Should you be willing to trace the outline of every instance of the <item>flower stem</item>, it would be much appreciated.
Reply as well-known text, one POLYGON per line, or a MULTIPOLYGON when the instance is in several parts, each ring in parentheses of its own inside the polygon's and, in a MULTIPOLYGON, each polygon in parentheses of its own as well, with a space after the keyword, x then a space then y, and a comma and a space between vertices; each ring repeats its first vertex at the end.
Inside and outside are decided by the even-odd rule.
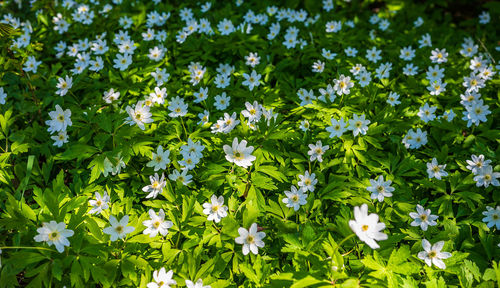
POLYGON ((357 235, 353 233, 354 234, 351 234, 343 239, 339 244, 338 242, 338 246, 337 249, 344 243, 348 240, 354 237, 355 236, 357 235))
POLYGON ((183 119, 184 118, 180 117, 182 127, 183 127, 184 132, 186 136, 186 139, 190 137, 189 136, 186 130, 183 119))
POLYGON ((49 248, 41 247, 37 247, 19 246, 2 246, 4 247, 0 247, 0 250, 7 249, 32 249, 45 250, 55 252, 57 251, 49 248))

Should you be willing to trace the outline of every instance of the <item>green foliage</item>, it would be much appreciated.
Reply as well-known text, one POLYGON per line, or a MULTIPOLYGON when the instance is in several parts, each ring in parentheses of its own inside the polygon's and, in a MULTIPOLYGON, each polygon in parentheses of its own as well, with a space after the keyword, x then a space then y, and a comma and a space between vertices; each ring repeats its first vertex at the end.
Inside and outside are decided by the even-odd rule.
MULTIPOLYGON (((281 34, 275 41, 266 40, 269 25, 254 25, 250 35, 238 31, 227 36, 193 33, 181 44, 176 41, 176 34, 185 24, 179 17, 180 8, 192 7, 196 18, 208 18, 215 32, 218 21, 227 18, 238 24, 249 9, 264 14, 271 1, 247 1, 238 7, 231 1, 212 1, 211 11, 201 14, 197 1, 124 1, 106 15, 97 13, 107 4, 84 0, 97 14, 89 26, 72 20, 73 9, 66 9, 52 1, 35 1, 29 10, 23 0, 22 9, 13 1, 0 1, 1 15, 11 13, 26 25, 17 28, 0 22, 0 85, 7 95, 6 104, 0 104, 0 287, 145 287, 162 267, 173 271, 178 286, 185 286, 185 280, 203 279, 204 286, 219 287, 496 287, 500 286, 500 237, 497 230, 481 221, 487 206, 496 207, 500 200, 499 187, 478 187, 466 163, 474 153, 492 161, 493 171, 500 171, 499 129, 500 95, 498 73, 480 92, 491 113, 486 122, 468 128, 462 117, 463 76, 469 76, 469 60, 459 54, 464 37, 471 36, 479 45, 479 51, 497 59, 499 4, 492 1, 470 8, 468 1, 429 1, 336 1, 334 11, 325 12, 320 1, 281 1, 282 7, 307 11, 310 16, 321 15, 317 22, 307 25, 281 20, 281 34), (390 79, 374 79, 366 88, 356 84, 349 95, 338 96, 334 102, 319 100, 301 107, 297 92, 301 88, 318 92, 359 62, 373 71, 377 68, 365 58, 365 50, 373 46, 382 49, 383 61, 394 63, 390 79), (126 108, 153 94, 157 85, 151 74, 159 67, 170 73, 166 102, 179 95, 190 107, 184 117, 169 117, 168 103, 151 108, 153 120, 143 131, 136 125, 125 124, 126 108), (54 48, 60 40, 70 45, 86 38, 91 41, 106 31, 110 52, 101 56, 106 66, 99 73, 86 69, 80 74, 73 74, 74 57, 56 57, 54 48), (156 198, 148 198, 142 188, 150 183, 149 177, 158 172, 168 175, 183 168, 180 150, 190 139, 204 146, 203 158, 189 174, 193 176, 191 184, 166 178, 166 186, 156 198), (368 203, 370 213, 379 215, 389 239, 378 242, 380 249, 374 250, 354 235, 349 225, 355 206, 368 203), (141 39, 151 11, 172 13, 166 24, 154 29, 167 31, 166 53, 159 63, 148 59, 149 49, 155 46, 141 39), (122 15, 130 17, 134 23, 128 30, 137 44, 132 66, 123 71, 113 68, 117 47, 112 43, 122 15), (429 95, 424 69, 430 65, 429 56, 434 48, 446 48, 450 55, 446 68, 447 92, 437 96, 429 95), (75 234, 68 238, 70 245, 60 254, 53 245, 35 241, 38 229, 50 221, 63 222, 75 234), (332 118, 352 119, 354 112, 371 120, 367 134, 354 137, 350 130, 338 138, 331 138, 326 130, 332 118), (72 125, 67 128, 69 142, 57 148, 46 123, 56 104, 71 111, 72 125), (291 185, 297 186, 304 172, 315 173, 318 183, 297 212, 282 202, 291 185), (424 239, 446 242, 444 250, 452 253, 444 269, 427 266, 418 256, 424 239), (252 165, 246 169, 226 161, 223 145, 230 145, 236 136, 254 148, 252 165), (400 73, 406 63, 399 59, 399 49, 410 45, 415 49, 422 34, 431 33, 433 46, 418 49, 414 64, 420 68, 420 75, 411 78, 400 73), (241 245, 235 242, 240 227, 248 229, 254 222, 266 236, 258 254, 243 255, 241 245), (149 210, 165 212, 165 219, 173 223, 166 236, 151 237, 143 233, 149 210), (277 118, 255 123, 255 130, 249 127, 248 119, 238 113, 254 100, 278 114, 277 118), (424 124, 416 114, 424 102, 438 107, 439 114, 453 108, 458 116, 451 122, 437 120, 424 124), (207 220, 203 206, 213 195, 223 196, 229 214, 218 223, 207 220), (410 225, 417 203, 439 216, 438 224, 425 231, 410 225), (129 225, 135 229, 123 239, 112 241, 103 229, 110 226, 109 216, 119 219, 129 214, 129 225), (250 91, 243 83, 243 74, 252 72, 243 59, 252 51, 262 57, 255 69, 262 76, 261 85, 250 91), (380 175, 392 182, 395 192, 382 202, 372 199, 366 188, 380 175), (239 123, 230 134, 211 132, 210 126, 225 113, 236 112, 239 123), (407 149, 401 141, 409 129, 427 130, 428 143, 419 149, 407 149), (227 63, 236 66, 229 87, 220 90, 213 83, 218 65, 227 63), (300 37, 309 43, 302 48, 288 49, 281 44, 287 27, 298 26, 300 37), (159 145, 170 151, 168 168, 158 171, 148 165, 159 145), (91 214, 89 200, 95 200, 96 192, 110 195, 110 206, 99 214, 91 214), (425 165, 435 157, 449 174, 441 180, 428 178, 425 165), (198 86, 191 85, 188 66, 195 61, 209 70, 198 86), (311 73, 311 65, 322 58, 322 47, 339 54, 327 63, 322 73, 311 73), (310 161, 308 145, 319 140, 329 147, 321 161, 310 161), (55 95, 57 80, 67 75, 73 75, 73 86, 65 96, 55 95), (52 19, 60 12, 71 24, 68 32, 56 33, 52 19), (222 112, 214 108, 214 96, 223 92, 231 96, 230 106, 222 112), (367 21, 374 13, 392 23, 387 31, 377 29, 367 21), (13 44, 32 25, 31 40, 27 47, 17 48, 13 44), (344 26, 338 33, 324 33, 326 22, 340 19, 344 26), (28 72, 24 66, 30 55, 43 62, 36 73, 28 72), (111 88, 120 93, 119 101, 107 104, 101 96, 111 88), (483 9, 490 12, 493 24, 479 25, 476 18, 483 9), (210 87, 208 100, 198 103, 193 102, 200 87, 210 87), (386 103, 389 92, 399 92, 401 104, 393 108, 386 103), (198 114, 210 110, 210 124, 198 124, 198 114), (357 57, 346 57, 344 50, 352 46, 360 50, 357 57), (421 15, 425 23, 417 30, 412 23, 421 15), (306 119, 311 126, 304 132, 299 124, 306 119), (355 28, 346 28, 346 20, 354 20, 355 28)), ((269 15, 269 24, 277 21, 269 15)))

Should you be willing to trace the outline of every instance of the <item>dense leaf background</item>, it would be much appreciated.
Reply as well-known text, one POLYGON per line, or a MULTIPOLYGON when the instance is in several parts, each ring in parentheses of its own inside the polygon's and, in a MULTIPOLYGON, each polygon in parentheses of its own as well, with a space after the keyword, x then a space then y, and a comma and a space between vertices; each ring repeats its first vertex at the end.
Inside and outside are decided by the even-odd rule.
MULTIPOLYGON (((491 160, 495 171, 500 171, 499 139, 500 85, 498 74, 480 91, 491 112, 486 123, 468 128, 461 118, 462 78, 469 75, 469 59, 459 54, 464 37, 472 37, 481 51, 499 61, 499 3, 492 1, 368 1, 336 2, 334 10, 325 13, 319 0, 291 1, 246 1, 239 7, 232 1, 213 1, 211 10, 203 15, 196 0, 155 4, 149 1, 124 1, 105 17, 99 16, 89 25, 72 22, 69 31, 61 35, 55 32, 51 20, 58 12, 71 20, 71 12, 50 1, 34 1, 32 9, 20 8, 12 1, 0 1, 0 16, 9 13, 32 24, 31 44, 23 49, 8 48, 18 32, 0 28, 0 85, 7 94, 7 103, 0 106, 0 148, 0 232, 1 260, 0 287, 145 287, 151 280, 153 270, 172 269, 180 287, 185 279, 198 280, 214 287, 447 287, 494 287, 500 283, 500 236, 495 228, 489 229, 482 220, 486 206, 495 207, 500 201, 499 187, 477 187, 465 161, 474 153, 491 160), (308 27, 283 20, 277 40, 267 41, 268 26, 254 25, 250 35, 238 31, 227 36, 194 34, 181 44, 175 41, 175 35, 184 25, 178 14, 183 7, 192 7, 195 18, 206 17, 214 27, 225 17, 239 24, 249 9, 262 14, 269 5, 305 10, 311 15, 320 14, 320 20, 308 27), (164 192, 155 200, 147 200, 141 189, 155 172, 146 165, 159 144, 172 152, 165 175, 180 167, 179 147, 190 138, 206 146, 200 163, 190 173, 194 181, 187 186, 169 180, 164 192), (317 101, 302 108, 296 92, 301 88, 318 92, 359 62, 373 72, 377 66, 365 59, 365 50, 374 46, 382 50, 383 62, 393 63, 390 79, 375 79, 365 88, 356 84, 349 95, 339 96, 334 103, 317 101), (73 87, 63 98, 55 94, 58 77, 69 75, 75 60, 71 57, 55 58, 54 46, 61 40, 72 43, 84 38, 91 40, 105 31, 110 51, 104 55, 105 68, 98 73, 87 70, 73 77, 73 87), (167 83, 168 99, 180 95, 189 105, 189 113, 183 118, 169 118, 166 104, 152 108, 154 122, 144 130, 124 124, 125 107, 145 98, 157 85, 150 75, 159 66, 171 74, 167 83), (389 239, 378 243, 382 246, 375 251, 355 237, 343 240, 353 233, 347 222, 353 218, 353 207, 364 203, 384 221, 389 239), (146 58, 152 43, 142 41, 147 13, 154 11, 172 13, 163 28, 168 33, 165 59, 157 63, 146 58), (111 44, 123 14, 134 19, 129 32, 137 45, 132 65, 123 73, 112 67, 117 48, 111 44), (39 249, 48 245, 34 241, 37 228, 53 219, 76 231, 64 253, 39 249), (446 92, 436 97, 429 94, 424 74, 433 48, 446 48, 450 55, 445 67, 446 92), (315 173, 319 181, 314 192, 308 194, 307 204, 296 212, 282 204, 283 195, 305 170, 315 173), (69 141, 61 148, 54 147, 45 123, 56 104, 72 111, 72 126, 68 128, 69 141), (367 135, 353 137, 350 132, 331 140, 325 129, 333 118, 350 118, 353 113, 364 114, 371 121, 367 135), (417 256, 423 239, 446 242, 444 251, 453 252, 445 270, 427 267, 417 256), (266 234, 264 247, 255 255, 242 256, 241 246, 234 242, 239 227, 248 227, 256 221, 266 234), (257 158, 249 169, 237 168, 225 159, 222 145, 230 145, 234 137, 247 140, 257 158), (247 103, 255 100, 280 114, 271 124, 261 123, 257 132, 248 128, 241 113, 247 103), (212 124, 226 112, 236 112, 242 122, 229 134, 211 134, 209 125, 199 126, 197 114, 209 109, 212 124), (135 230, 125 241, 111 242, 102 229, 108 225, 108 215, 129 215, 135 230), (149 208, 165 210, 168 219, 174 223, 166 237, 142 235, 149 208), (418 47, 418 38, 430 32, 434 46, 418 49, 413 63, 421 69, 419 74, 410 78, 400 72, 406 63, 398 58, 401 47, 418 47), (230 214, 218 224, 206 220, 202 206, 214 194, 224 196, 230 214), (409 225, 416 204, 423 204, 439 217, 438 224, 425 232, 409 225), (372 200, 366 188, 379 174, 393 181, 394 196, 382 202, 372 200), (262 58, 255 70, 262 75, 262 85, 250 92, 242 83, 242 74, 251 72, 243 57, 254 51, 262 58), (424 102, 438 106, 438 115, 451 108, 459 115, 450 123, 437 120, 424 124, 416 114, 424 102), (409 128, 426 129, 429 143, 419 149, 407 150, 401 141, 409 128), (90 215, 88 202, 96 191, 110 193, 112 206, 101 215, 90 215), (304 48, 288 49, 281 44, 285 29, 295 25, 308 43, 304 48), (236 66, 230 87, 218 89, 213 83, 220 62, 236 66), (111 158, 121 156, 126 165, 119 175, 103 177, 104 157, 111 158), (308 161, 308 145, 319 140, 330 147, 321 163, 308 161), (440 180, 427 178, 426 165, 434 156, 450 175, 440 180), (197 61, 209 71, 195 88, 189 82, 188 65, 197 61), (311 64, 321 58, 322 47, 339 54, 327 63, 323 73, 312 73, 311 64), (332 20, 354 20, 355 28, 344 27, 337 33, 325 33, 325 22, 332 20), (232 101, 227 111, 215 111, 212 98, 226 90, 232 101), (43 62, 37 73, 23 72, 23 64, 31 54, 43 62), (375 13, 391 22, 389 29, 381 32, 367 21, 375 13), (103 92, 112 88, 121 92, 120 100, 110 105, 101 100, 103 92), (209 87, 210 95, 205 103, 195 104, 193 95, 200 87, 209 87), (390 91, 400 93, 401 104, 393 108, 385 102, 390 91), (491 13, 491 23, 480 26, 477 17, 483 10, 491 13), (345 57, 344 49, 350 46, 359 49, 358 57, 345 57), (312 125, 308 131, 299 130, 299 122, 305 119, 312 125), (425 23, 416 29, 413 23, 420 15, 425 23), (376 39, 368 37, 371 29, 376 29, 376 39)), ((105 3, 90 6, 99 11, 105 3)))

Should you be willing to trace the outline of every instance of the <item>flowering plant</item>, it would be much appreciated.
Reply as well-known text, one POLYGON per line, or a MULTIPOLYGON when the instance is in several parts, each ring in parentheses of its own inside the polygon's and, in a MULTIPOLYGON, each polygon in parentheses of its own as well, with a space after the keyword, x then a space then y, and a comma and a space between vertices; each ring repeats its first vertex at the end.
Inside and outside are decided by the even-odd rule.
POLYGON ((296 287, 497 287, 500 273, 500 229, 499 76, 499 4, 494 1, 394 1, 352 1, 314 0, 266 1, 237 0, 227 1, 110 1, 84 0, 35 1, 3 0, 0 9, 0 288, 7 287, 296 287))

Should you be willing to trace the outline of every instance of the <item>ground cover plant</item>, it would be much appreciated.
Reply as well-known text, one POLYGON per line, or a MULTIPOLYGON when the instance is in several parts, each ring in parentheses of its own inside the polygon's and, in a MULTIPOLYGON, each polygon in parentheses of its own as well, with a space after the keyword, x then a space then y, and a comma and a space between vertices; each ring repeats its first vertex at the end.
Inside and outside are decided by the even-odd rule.
POLYGON ((497 287, 500 283, 500 192, 499 115, 500 3, 492 1, 312 1, 163 1, 33 0, 29 1, 0 1, 0 287, 434 287, 497 287))

